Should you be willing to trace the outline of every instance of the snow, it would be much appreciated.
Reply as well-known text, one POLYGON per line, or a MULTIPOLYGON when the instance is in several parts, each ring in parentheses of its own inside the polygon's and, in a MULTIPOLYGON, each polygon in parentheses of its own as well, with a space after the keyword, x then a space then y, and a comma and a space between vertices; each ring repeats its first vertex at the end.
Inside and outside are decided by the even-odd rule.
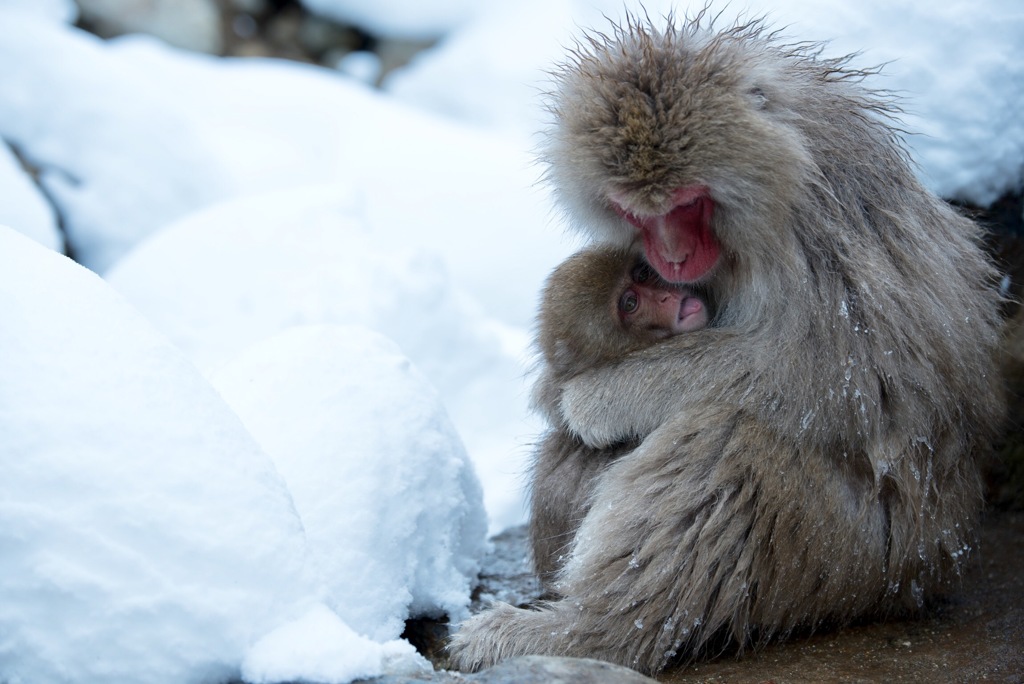
POLYGON ((486 505, 497 530, 519 521, 523 515, 521 481, 527 450, 520 445, 541 429, 528 410, 523 360, 527 355, 528 335, 485 311, 452 278, 440 253, 408 242, 397 248, 389 236, 370 230, 357 197, 344 183, 337 183, 245 196, 204 210, 172 224, 128 255, 107 274, 107 280, 208 374, 213 373, 248 346, 297 324, 358 324, 378 330, 394 340, 436 387, 488 487, 486 505))
POLYGON ((242 664, 242 679, 250 684, 273 684, 277 682, 307 682, 340 683, 387 674, 411 677, 430 672, 432 667, 408 642, 398 639, 380 643, 357 634, 328 609, 319 605, 304 616, 279 628, 261 639, 247 654, 242 664))
POLYGON ((429 3, 406 0, 376 0, 372 4, 361 0, 300 0, 309 11, 340 22, 358 26, 372 35, 382 37, 427 40, 436 38, 456 28, 481 8, 494 3, 486 0, 433 0, 429 3))
POLYGON ((39 16, 60 22, 71 23, 77 20, 79 13, 75 0, 0 0, 0 11, 11 9, 35 13, 39 16))
POLYGON ((212 382, 278 467, 301 515, 314 566, 327 583, 326 604, 353 630, 380 643, 399 638, 407 615, 448 615, 458 621, 468 616, 469 596, 484 549, 486 526, 481 490, 466 453, 434 389, 389 338, 360 326, 298 326, 254 345, 215 375, 212 382), (367 430, 373 425, 388 425, 388 429, 367 430))
POLYGON ((13 226, 41 244, 57 251, 64 251, 64 241, 57 224, 53 209, 38 188, 24 171, 19 161, 14 154, 6 145, 0 144, 0 188, 5 188, 5 200, 0 206, 0 224, 13 226))
POLYGON ((300 521, 282 479, 234 413, 183 355, 94 274, 6 228, 0 228, 0 356, 3 360, 0 388, 0 469, 0 606, 0 680, 33 682, 149 682, 222 680, 234 674, 250 643, 316 599, 315 586, 305 569, 306 547, 300 521))
MULTIPOLYGON (((525 0, 521 2, 303 0, 322 16, 346 19, 379 37, 439 41, 372 91, 367 85, 378 64, 364 55, 341 61, 336 70, 266 59, 226 59, 184 52, 142 35, 102 41, 69 25, 78 15, 71 0, 0 0, 0 185, 2 189, 0 241, 0 435, 0 606, 0 682, 345 681, 387 673, 412 675, 429 667, 398 635, 411 615, 464 616, 486 534, 524 520, 522 474, 541 426, 527 406, 532 322, 543 277, 578 245, 565 231, 532 159, 545 116, 541 104, 550 69, 587 27, 599 30, 639 5, 632 0, 525 0), (61 228, 71 254, 105 281, 61 256, 61 228), (38 183, 21 167, 13 149, 38 173, 38 183)), ((887 65, 872 83, 903 96, 909 144, 925 181, 943 196, 985 204, 1024 183, 1024 12, 1017 1, 864 3, 787 1, 725 4, 721 22, 764 14, 792 40, 828 40, 827 56, 860 51, 855 66, 887 65)), ((647 0, 650 17, 668 12, 668 0, 647 0)))
POLYGON ((0 45, 0 64, 19 66, 0 70, 0 137, 17 145, 24 157, 40 170, 40 182, 63 218, 68 242, 79 261, 96 271, 103 271, 137 241, 170 221, 223 195, 223 176, 191 120, 180 112, 175 100, 143 71, 113 59, 105 43, 90 34, 39 19, 38 15, 0 7, 0 23, 5 33, 0 45))

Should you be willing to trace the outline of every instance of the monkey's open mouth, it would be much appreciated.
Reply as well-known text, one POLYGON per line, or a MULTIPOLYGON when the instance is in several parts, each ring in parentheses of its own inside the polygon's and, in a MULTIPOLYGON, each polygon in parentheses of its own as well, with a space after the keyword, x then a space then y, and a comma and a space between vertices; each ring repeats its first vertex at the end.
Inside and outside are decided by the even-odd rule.
POLYGON ((617 201, 613 203, 616 212, 642 232, 646 259, 662 278, 672 283, 690 283, 698 281, 709 272, 717 263, 721 248, 711 226, 716 205, 707 186, 696 185, 678 188, 673 194, 673 207, 666 213, 659 216, 638 216, 628 211, 617 201))
POLYGON ((703 303, 697 296, 684 296, 681 301, 679 313, 679 320, 683 321, 695 315, 700 315, 705 308, 703 303))
POLYGON ((690 294, 684 294, 681 299, 677 321, 675 329, 682 332, 696 330, 706 327, 710 318, 710 314, 704 301, 698 296, 690 294))

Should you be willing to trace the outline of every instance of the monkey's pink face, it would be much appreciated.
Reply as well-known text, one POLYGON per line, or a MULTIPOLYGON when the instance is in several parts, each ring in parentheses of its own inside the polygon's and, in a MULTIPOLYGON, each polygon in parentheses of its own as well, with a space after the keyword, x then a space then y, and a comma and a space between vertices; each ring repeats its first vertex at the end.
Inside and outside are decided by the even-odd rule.
POLYGON ((645 255, 648 261, 661 277, 671 283, 692 283, 698 281, 713 269, 719 258, 721 247, 711 227, 715 206, 708 187, 700 185, 677 188, 671 196, 672 204, 664 214, 651 216, 634 214, 628 208, 628 200, 625 194, 612 196, 612 206, 616 212, 640 231, 643 239, 645 255))
POLYGON ((698 330, 706 327, 709 318, 707 309, 703 300, 685 288, 671 286, 657 281, 646 265, 634 269, 632 276, 633 282, 621 295, 618 302, 618 310, 621 321, 626 328, 638 327, 667 336, 683 332, 698 330))

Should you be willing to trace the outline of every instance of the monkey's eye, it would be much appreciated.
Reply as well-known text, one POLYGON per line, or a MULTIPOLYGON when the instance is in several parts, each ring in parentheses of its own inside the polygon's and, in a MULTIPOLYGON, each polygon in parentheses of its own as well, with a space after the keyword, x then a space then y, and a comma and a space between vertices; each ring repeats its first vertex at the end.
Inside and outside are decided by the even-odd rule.
POLYGON ((620 311, 626 314, 633 314, 637 309, 639 304, 637 294, 631 290, 627 290, 620 299, 619 306, 620 311))
POLYGON ((633 282, 640 284, 646 283, 648 281, 654 276, 654 271, 647 263, 640 263, 632 269, 631 276, 633 282))

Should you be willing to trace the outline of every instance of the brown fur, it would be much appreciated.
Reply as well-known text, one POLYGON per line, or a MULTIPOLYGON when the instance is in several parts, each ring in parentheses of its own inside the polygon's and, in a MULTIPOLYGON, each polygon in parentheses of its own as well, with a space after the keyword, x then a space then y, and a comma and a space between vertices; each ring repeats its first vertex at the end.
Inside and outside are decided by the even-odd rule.
POLYGON ((618 297, 630 281, 629 272, 633 266, 641 263, 642 257, 626 249, 605 248, 584 250, 570 257, 551 273, 542 295, 537 344, 548 370, 562 378, 583 368, 589 368, 620 359, 631 351, 644 348, 657 339, 618 324, 616 308, 618 297))
MULTIPOLYGON (((557 386, 582 370, 598 367, 620 360, 631 352, 646 348, 673 334, 667 328, 668 322, 658 318, 660 311, 640 311, 636 320, 622 321, 617 308, 620 297, 627 288, 650 290, 662 289, 693 290, 667 284, 649 269, 650 279, 647 283, 634 283, 632 275, 636 267, 645 266, 642 256, 631 249, 601 246, 582 250, 570 257, 556 268, 549 277, 542 294, 536 343, 544 364, 544 371, 555 378, 538 381, 542 385, 553 384, 557 386)), ((555 414, 545 411, 555 421, 558 408, 553 407, 555 414)))
POLYGON ((717 306, 716 326, 672 339, 576 375, 561 385, 556 410, 559 420, 594 450, 629 439, 643 440, 637 450, 611 463, 593 479, 589 506, 558 579, 564 597, 531 611, 500 605, 465 622, 452 645, 454 664, 470 670, 523 653, 592 656, 654 673, 677 658, 697 658, 723 635, 742 645, 863 616, 917 608, 956 580, 974 542, 973 530, 982 501, 978 462, 1000 425, 1004 402, 993 359, 998 327, 995 273, 979 248, 980 230, 918 184, 898 139, 885 98, 866 89, 844 60, 822 60, 810 46, 782 46, 757 23, 715 32, 698 19, 662 30, 636 21, 592 41, 563 70, 553 106, 557 119, 546 154, 555 191, 578 227, 600 240, 630 245, 637 232, 613 212, 609 197, 625 197, 631 207, 656 215, 676 187, 706 184, 717 206, 712 225, 724 255, 704 282, 717 306))
MULTIPOLYGON (((631 353, 666 339, 667 331, 643 327, 644 322, 657 326, 658 321, 637 321, 638 325, 622 325, 617 309, 620 297, 627 287, 633 286, 631 275, 635 268, 643 263, 642 257, 631 250, 604 246, 582 250, 558 266, 548 279, 542 295, 536 344, 541 358, 541 374, 534 387, 534 404, 548 419, 552 426, 535 452, 530 475, 530 536, 535 570, 549 592, 558 590, 553 585, 556 573, 566 559, 577 528, 587 511, 596 478, 610 463, 636 446, 635 442, 597 448, 589 447, 563 425, 559 405, 561 385, 580 372, 622 359, 631 353)), ((671 287, 660 282, 657 287, 671 287)))
POLYGON ((634 442, 597 449, 586 445, 567 429, 552 428, 545 435, 534 455, 530 473, 530 510, 529 531, 534 568, 548 594, 560 594, 561 590, 557 582, 558 572, 569 558, 578 528, 588 511, 597 480, 607 467, 618 458, 636 448, 634 442))

